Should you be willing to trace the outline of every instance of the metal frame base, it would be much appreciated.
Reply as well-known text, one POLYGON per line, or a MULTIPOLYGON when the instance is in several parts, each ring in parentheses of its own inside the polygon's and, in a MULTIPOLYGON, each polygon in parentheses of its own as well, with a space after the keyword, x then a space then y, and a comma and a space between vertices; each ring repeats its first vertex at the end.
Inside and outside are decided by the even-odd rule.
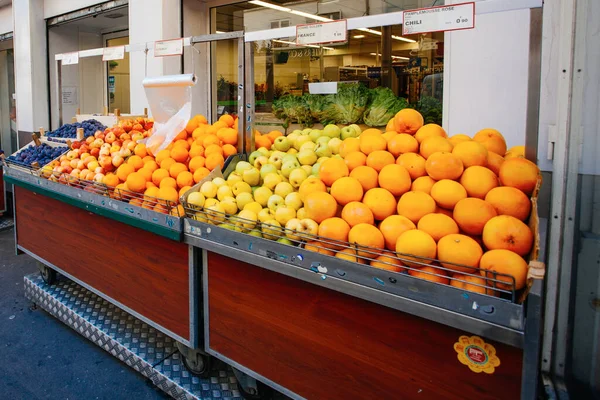
POLYGON ((152 381, 153 384, 172 397, 179 399, 241 399, 240 393, 237 388, 235 376, 230 368, 212 371, 210 378, 204 379, 191 375, 185 368, 176 347, 176 341, 129 314, 88 290, 73 282, 61 277, 55 285, 47 285, 38 274, 24 276, 25 297, 39 306, 77 332, 152 381))

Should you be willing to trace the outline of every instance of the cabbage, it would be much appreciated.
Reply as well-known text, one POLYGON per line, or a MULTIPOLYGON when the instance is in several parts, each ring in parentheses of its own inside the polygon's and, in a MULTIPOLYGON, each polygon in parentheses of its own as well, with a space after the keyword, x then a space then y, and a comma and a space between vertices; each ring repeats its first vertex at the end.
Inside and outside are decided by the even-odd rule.
POLYGON ((316 121, 320 121, 323 116, 323 111, 326 106, 328 102, 326 96, 317 94, 303 94, 303 100, 308 107, 310 111, 312 118, 316 121))
POLYGON ((353 124, 360 121, 365 110, 369 99, 369 90, 361 84, 338 84, 338 93, 325 96, 325 102, 327 103, 324 107, 320 121, 325 125, 330 123, 345 124, 353 124))
POLYGON ((284 95, 273 102, 272 109, 275 116, 280 119, 285 121, 286 124, 293 123, 298 123, 304 126, 313 126, 313 120, 309 108, 302 97, 291 95, 284 95))
POLYGON ((385 126, 394 116, 400 110, 409 107, 406 99, 397 97, 390 88, 379 87, 378 88, 371 90, 370 103, 364 114, 363 118, 366 125, 373 127, 385 126))

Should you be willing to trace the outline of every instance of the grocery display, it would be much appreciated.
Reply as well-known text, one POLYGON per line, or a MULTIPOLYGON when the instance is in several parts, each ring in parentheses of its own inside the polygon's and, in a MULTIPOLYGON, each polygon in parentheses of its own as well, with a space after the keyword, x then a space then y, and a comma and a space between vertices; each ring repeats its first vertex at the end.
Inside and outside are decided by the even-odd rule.
POLYGON ((82 121, 63 125, 56 129, 56 130, 45 133, 45 137, 46 136, 50 138, 63 139, 73 139, 77 138, 77 129, 82 128, 84 133, 84 138, 92 136, 98 131, 103 131, 107 128, 103 124, 93 119, 82 121))
POLYGON ((7 157, 8 162, 10 162, 22 166, 30 168, 37 162, 38 167, 47 165, 60 156, 69 149, 65 146, 52 146, 46 143, 41 143, 38 145, 32 142, 33 143, 25 147, 18 152, 7 157))

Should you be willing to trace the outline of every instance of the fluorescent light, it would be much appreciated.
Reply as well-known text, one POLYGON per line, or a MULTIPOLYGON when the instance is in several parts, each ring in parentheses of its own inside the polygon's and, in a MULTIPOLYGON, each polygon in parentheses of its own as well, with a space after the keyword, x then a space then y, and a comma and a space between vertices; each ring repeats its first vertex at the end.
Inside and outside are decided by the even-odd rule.
POLYGON ((324 22, 334 21, 331 19, 327 18, 297 10, 291 9, 289 12, 296 15, 301 16, 308 18, 313 19, 324 22))
POLYGON ((215 33, 220 34, 226 33, 227 32, 216 30, 215 33))
POLYGON ((280 6, 270 3, 258 0, 251 0, 253 1, 249 1, 249 3, 256 5, 281 11, 286 12, 290 12, 291 10, 292 9, 280 6))
POLYGON ((403 41, 410 43, 416 43, 416 41, 411 39, 402 37, 400 36, 392 35, 391 37, 396 40, 403 41))
POLYGON ((365 35, 354 35, 353 38, 357 39, 361 39, 365 37, 365 35))
MULTIPOLYGON (((308 45, 310 44, 303 45, 299 45, 294 42, 287 41, 283 40, 277 40, 273 39, 272 41, 275 42, 285 44, 302 47, 319 48, 321 47, 317 45, 308 45)), ((328 47, 322 47, 323 49, 328 50, 335 50, 334 48, 328 47)))
MULTIPOLYGON (((407 57, 391 55, 391 58, 396 59, 405 60, 409 60, 409 58, 407 57)), ((383 56, 379 53, 370 53, 370 55, 375 56, 383 56)))
POLYGON ((367 28, 359 28, 358 30, 365 32, 371 33, 377 35, 382 35, 382 32, 374 30, 367 28))

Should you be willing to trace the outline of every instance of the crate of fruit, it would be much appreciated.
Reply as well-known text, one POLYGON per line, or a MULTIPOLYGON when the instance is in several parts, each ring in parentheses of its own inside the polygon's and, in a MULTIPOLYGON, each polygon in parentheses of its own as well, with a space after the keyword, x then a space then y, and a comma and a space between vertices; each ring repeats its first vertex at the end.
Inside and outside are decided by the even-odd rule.
POLYGON ((13 154, 5 158, 5 163, 10 167, 32 172, 36 171, 40 168, 52 165, 59 158, 66 153, 69 149, 66 145, 41 138, 34 140, 13 154))

